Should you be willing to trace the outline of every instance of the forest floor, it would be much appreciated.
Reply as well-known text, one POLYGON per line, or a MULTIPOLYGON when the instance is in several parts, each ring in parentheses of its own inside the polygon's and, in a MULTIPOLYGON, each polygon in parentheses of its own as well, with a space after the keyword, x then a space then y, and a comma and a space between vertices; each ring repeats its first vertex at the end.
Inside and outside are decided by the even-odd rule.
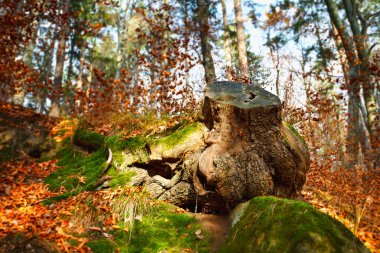
POLYGON ((194 215, 195 217, 201 224, 207 232, 211 235, 212 245, 213 252, 221 246, 225 240, 228 233, 228 231, 231 225, 231 221, 229 216, 217 215, 199 213, 195 213, 194 215))
MULTIPOLYGON (((114 196, 120 194, 120 189, 105 191, 89 192, 85 191, 62 200, 46 204, 46 200, 66 192, 64 188, 53 191, 44 183, 44 179, 53 172, 60 168, 57 164, 57 160, 51 160, 42 162, 23 154, 25 156, 18 159, 0 163, 0 253, 17 245, 19 252, 38 237, 44 240, 35 243, 38 247, 46 249, 57 247, 64 252, 89 252, 90 240, 100 234, 104 237, 112 238, 112 231, 130 232, 116 224, 110 211, 110 199, 114 196), (81 208, 80 203, 87 203, 90 200, 97 208, 97 212, 91 214, 98 217, 100 212, 107 213, 101 222, 83 225, 88 218, 82 210, 83 216, 74 217, 73 212, 81 208), (11 237, 20 233, 24 237, 11 237)), ((380 252, 380 174, 378 170, 370 171, 358 167, 354 170, 349 170, 342 168, 331 169, 333 163, 319 164, 312 162, 302 194, 303 198, 318 209, 339 220, 364 242, 367 247, 373 252, 380 252)), ((203 226, 212 239, 212 249, 216 249, 222 244, 230 226, 230 221, 227 217, 202 214, 189 214, 194 216, 203 226)), ((193 224, 188 223, 181 237, 186 237, 191 233, 189 229, 193 224)), ((179 208, 173 211, 184 214, 185 210, 179 208)), ((183 248, 184 252, 193 252, 194 249, 183 248)), ((87 179, 78 177, 78 184, 87 179)), ((148 204, 156 205, 152 201, 148 204)), ((195 231, 199 228, 192 227, 195 231)), ((177 228, 174 233, 179 233, 177 228)), ((66 130, 65 135, 70 132, 66 130)))
MULTIPOLYGON (((42 179, 58 168, 54 160, 40 163, 35 159, 26 157, 20 161, 9 161, 1 165, 0 188, 0 228, 0 240, 10 234, 22 233, 28 238, 33 238, 37 235, 49 241, 53 241, 61 249, 68 252, 86 252, 90 249, 85 245, 90 239, 80 236, 84 229, 73 225, 70 217, 71 213, 77 202, 70 198, 48 205, 44 205, 43 201, 60 193, 50 191, 42 179)), ((336 191, 332 196, 330 191, 316 187, 311 174, 302 192, 304 199, 320 210, 339 220, 358 236, 372 252, 380 252, 379 205, 378 196, 367 196, 365 203, 360 203, 358 198, 355 206, 336 191), (356 208, 362 215, 360 221, 352 212, 352 208, 356 208)), ((213 241, 212 249, 216 249, 222 244, 230 224, 229 218, 222 216, 199 214, 195 214, 196 217, 212 237, 213 241)), ((94 227, 89 229, 98 229, 94 227)))

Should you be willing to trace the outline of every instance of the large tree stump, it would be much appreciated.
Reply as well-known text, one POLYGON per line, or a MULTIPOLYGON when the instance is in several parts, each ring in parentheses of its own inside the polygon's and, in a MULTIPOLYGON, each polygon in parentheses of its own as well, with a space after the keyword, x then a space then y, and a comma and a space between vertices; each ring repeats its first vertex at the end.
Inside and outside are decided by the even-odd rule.
MULTIPOLYGON (((198 122, 176 131, 168 136, 146 141, 123 150, 122 154, 116 155, 123 158, 122 162, 115 160, 114 165, 121 172, 129 171, 136 174, 129 183, 134 186, 143 186, 155 197, 183 207, 188 207, 193 210, 204 211, 226 211, 238 204, 260 195, 272 195, 294 197, 301 188, 305 181, 305 174, 309 167, 309 153, 302 139, 292 127, 282 122, 281 117, 281 102, 277 97, 260 88, 232 82, 217 82, 206 87, 205 100, 203 111, 203 123, 198 122)), ((128 141, 134 143, 140 140, 128 141)))
POLYGON ((219 194, 226 204, 230 207, 259 195, 295 196, 305 182, 305 175, 309 167, 309 153, 306 146, 298 136, 282 123, 281 116, 281 102, 278 97, 258 87, 245 85, 241 83, 225 82, 216 82, 206 87, 203 115, 206 125, 210 130, 205 139, 207 147, 199 159, 199 167, 194 180, 197 189, 201 195, 209 193, 207 187, 219 194))

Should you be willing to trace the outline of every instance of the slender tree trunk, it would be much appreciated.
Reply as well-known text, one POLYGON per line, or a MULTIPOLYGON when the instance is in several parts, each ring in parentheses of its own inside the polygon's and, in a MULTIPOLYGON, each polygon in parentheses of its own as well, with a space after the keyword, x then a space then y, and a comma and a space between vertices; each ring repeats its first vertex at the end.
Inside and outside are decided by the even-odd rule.
MULTIPOLYGON (((83 94, 83 72, 85 60, 86 42, 84 41, 82 41, 82 43, 80 51, 79 65, 78 74, 76 82, 76 90, 79 91, 79 94, 83 94)), ((81 96, 74 101, 74 108, 78 108, 80 110, 81 106, 82 108, 84 98, 81 96)))
POLYGON ((347 90, 349 99, 348 100, 348 114, 347 135, 346 144, 348 157, 347 160, 347 167, 351 168, 356 164, 359 153, 359 103, 360 91, 358 79, 358 70, 356 64, 358 62, 358 58, 355 49, 354 41, 346 29, 346 27, 339 16, 337 7, 335 1, 331 0, 324 0, 327 7, 328 13, 333 25, 336 29, 338 35, 341 41, 337 42, 338 50, 342 47, 344 49, 347 60, 347 67, 342 65, 343 69, 347 68, 347 90))
MULTIPOLYGON (((189 18, 188 20, 189 13, 188 8, 188 4, 187 0, 185 0, 183 1, 184 7, 184 24, 185 36, 189 36, 189 34, 188 34, 190 30, 189 27, 189 18)), ((190 88, 189 78, 189 74, 186 74, 185 79, 185 86, 187 90, 189 86, 190 88)), ((189 61, 187 57, 185 57, 185 62, 184 62, 186 72, 189 68, 189 61)), ((187 54, 188 50, 188 42, 186 42, 185 47, 185 51, 187 54)))
MULTIPOLYGON (((322 63, 323 68, 327 67, 327 61, 325 53, 324 48, 323 42, 321 36, 320 20, 317 8, 315 11, 315 13, 317 20, 315 27, 315 29, 317 37, 318 46, 321 57, 322 63)), ((317 7, 318 9, 318 6, 317 7)))
POLYGON ((72 32, 70 43, 69 59, 69 63, 67 76, 67 80, 70 81, 73 74, 74 55, 75 51, 75 47, 77 43, 77 35, 78 31, 74 28, 74 29, 72 32))
POLYGON ((348 156, 346 162, 347 167, 352 168, 358 162, 359 150, 359 141, 360 143, 359 134, 359 108, 358 93, 355 88, 355 90, 349 92, 348 111, 347 137, 346 141, 347 151, 348 156))
POLYGON ((69 10, 69 6, 70 2, 69 0, 63 0, 61 9, 63 10, 61 17, 60 30, 57 52, 56 57, 56 65, 54 78, 53 85, 50 111, 48 116, 59 117, 60 113, 60 92, 62 85, 64 66, 65 59, 66 39, 66 33, 67 31, 65 18, 65 14, 67 14, 69 10))
POLYGON ((117 29, 117 53, 116 57, 117 65, 116 70, 115 79, 119 79, 121 75, 120 73, 122 65, 122 45, 121 40, 122 42, 122 36, 123 32, 122 31, 124 26, 123 21, 126 21, 121 17, 122 9, 122 0, 121 3, 117 11, 116 17, 117 29))
POLYGON ((360 80, 365 104, 366 114, 365 122, 370 136, 371 144, 375 152, 379 149, 380 142, 378 130, 380 130, 379 125, 378 113, 379 113, 376 102, 376 92, 375 83, 371 82, 371 78, 369 70, 370 62, 369 48, 367 38, 367 29, 365 23, 361 29, 358 20, 359 16, 358 15, 355 0, 343 0, 343 3, 346 15, 349 22, 355 44, 357 55, 360 61, 359 62, 358 79, 360 80))
POLYGON ((226 67, 226 75, 227 79, 231 80, 233 71, 232 66, 232 55, 231 40, 229 30, 226 7, 225 0, 220 0, 222 7, 223 20, 224 44, 223 43, 225 53, 226 67))
POLYGON ((280 65, 279 50, 276 46, 276 65, 275 63, 276 69, 276 94, 279 98, 280 94, 280 70, 281 72, 280 65))
POLYGON ((84 66, 85 58, 86 42, 85 41, 81 42, 83 43, 81 47, 80 54, 79 67, 78 71, 77 84, 77 89, 83 89, 83 70, 84 66))
MULTIPOLYGON (((50 78, 52 73, 53 66, 54 45, 55 41, 52 35, 50 43, 47 43, 48 48, 44 53, 44 62, 43 66, 45 66, 43 70, 41 71, 40 82, 44 83, 45 87, 48 87, 50 78)), ((46 92, 44 92, 39 94, 39 102, 40 106, 39 111, 41 113, 48 113, 48 111, 46 108, 45 104, 47 99, 47 95, 46 92)))
POLYGON ((311 152, 314 157, 316 149, 316 145, 313 128, 312 123, 312 112, 311 97, 311 93, 310 84, 307 79, 308 75, 306 71, 307 58, 305 53, 304 52, 304 48, 302 48, 302 59, 300 63, 301 63, 302 75, 302 82, 304 87, 306 98, 306 109, 308 117, 308 128, 309 136, 311 144, 311 152))
POLYGON ((238 52, 239 64, 239 69, 240 77, 243 81, 248 82, 249 82, 249 70, 248 66, 247 53, 245 41, 244 30, 244 23, 241 5, 241 1, 239 0, 234 0, 234 6, 236 23, 237 43, 238 52))
POLYGON ((201 41, 202 59, 203 64, 205 71, 205 77, 206 83, 212 83, 216 80, 216 76, 215 71, 211 50, 209 30, 209 22, 208 24, 210 0, 197 0, 198 6, 198 17, 200 36, 201 41))

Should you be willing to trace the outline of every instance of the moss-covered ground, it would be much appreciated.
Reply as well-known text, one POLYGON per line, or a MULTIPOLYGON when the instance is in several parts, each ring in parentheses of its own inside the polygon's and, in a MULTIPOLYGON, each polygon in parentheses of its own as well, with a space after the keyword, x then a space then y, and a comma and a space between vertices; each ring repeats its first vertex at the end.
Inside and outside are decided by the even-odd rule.
POLYGON ((368 252, 361 242, 342 224, 338 221, 323 213, 306 203, 293 200, 283 199, 272 197, 258 197, 251 200, 240 219, 231 230, 224 246, 222 247, 221 252, 292 252, 339 252, 343 253, 350 252, 368 252))
POLYGON ((57 152, 56 156, 59 160, 57 165, 62 166, 60 169, 54 172, 44 179, 45 184, 48 184, 50 189, 54 191, 63 191, 63 194, 55 197, 51 200, 47 202, 54 200, 59 200, 86 190, 91 190, 92 188, 101 177, 106 164, 108 152, 105 148, 101 148, 92 154, 87 156, 79 152, 74 151, 69 145, 57 152))
POLYGON ((143 216, 141 220, 135 220, 131 234, 126 232, 124 223, 120 222, 120 229, 112 231, 112 239, 95 239, 87 244, 93 252, 117 252, 118 249, 122 252, 134 253, 141 252, 209 252, 210 248, 209 236, 202 230, 202 232, 206 237, 201 240, 197 239, 195 232, 200 229, 202 229, 198 222, 194 218, 187 214, 176 213, 177 207, 165 203, 161 203, 151 212, 143 216))
MULTIPOLYGON (((86 245, 94 252, 188 252, 192 251, 203 252, 208 252, 210 246, 209 237, 203 229, 201 234, 206 236, 200 241, 194 232, 202 228, 196 219, 187 214, 178 212, 178 207, 165 203, 155 201, 153 207, 140 216, 132 217, 134 222, 130 223, 125 221, 124 213, 128 212, 128 208, 134 210, 136 203, 146 203, 142 205, 149 206, 153 201, 148 197, 141 195, 141 199, 136 198, 116 199, 109 198, 107 203, 99 207, 99 202, 87 200, 83 210, 96 210, 97 216, 92 212, 74 213, 66 217, 69 219, 81 217, 82 222, 96 216, 96 222, 90 224, 100 224, 103 210, 113 213, 102 216, 107 217, 118 217, 115 229, 108 230, 109 236, 105 237, 98 232, 86 229, 83 234, 74 236, 88 237, 86 245), (132 207, 127 203, 131 201, 135 201, 132 207), (111 203, 116 203, 113 207, 111 203)), ((82 129, 76 131, 72 141, 68 140, 64 141, 62 147, 55 156, 61 168, 50 174, 44 181, 51 190, 58 192, 63 191, 63 193, 45 202, 47 204, 77 195, 79 199, 85 191, 94 191, 96 183, 103 175, 109 153, 108 149, 112 150, 113 160, 121 164, 123 157, 123 152, 129 152, 143 157, 148 156, 147 145, 158 140, 171 145, 200 126, 196 125, 182 126, 167 130, 168 137, 158 135, 147 137, 138 136, 126 139, 119 135, 107 137, 82 129), (91 149, 79 149, 73 144, 87 146, 91 149)), ((111 188, 110 192, 117 192, 128 183, 133 173, 121 172, 111 163, 107 171, 107 175, 112 177, 109 184, 111 188)))

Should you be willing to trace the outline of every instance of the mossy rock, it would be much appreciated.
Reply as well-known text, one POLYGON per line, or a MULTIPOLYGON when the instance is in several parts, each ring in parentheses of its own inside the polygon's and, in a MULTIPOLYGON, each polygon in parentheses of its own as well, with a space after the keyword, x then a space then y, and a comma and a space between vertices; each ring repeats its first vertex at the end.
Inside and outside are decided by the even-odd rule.
MULTIPOLYGON (((301 181, 305 182, 306 178, 306 174, 309 169, 310 165, 310 155, 307 144, 303 138, 294 127, 290 124, 286 122, 282 121, 282 123, 280 126, 280 131, 284 142, 287 147, 291 152, 297 161, 297 166, 296 171, 298 177, 304 179, 301 181)), ((279 196, 284 196, 280 194, 279 196)))
POLYGON ((86 147, 92 150, 96 150, 103 146, 105 141, 105 136, 102 135, 97 133, 93 132, 80 128, 79 128, 75 131, 74 138, 74 144, 86 147))
POLYGON ((314 208, 309 204, 302 202, 293 200, 270 197, 257 197, 250 201, 240 217, 229 233, 228 238, 219 252, 281 252, 285 253, 310 252, 332 252, 343 253, 370 252, 354 234, 338 221, 314 208))
POLYGON ((282 124, 283 127, 292 133, 293 136, 297 138, 298 142, 300 142, 307 150, 308 148, 307 144, 305 140, 302 136, 297 130, 298 129, 295 129, 293 125, 292 125, 287 122, 283 121, 282 124))
MULTIPOLYGON (((177 207, 173 205, 161 202, 151 206, 151 210, 143 214, 140 218, 135 220, 132 229, 128 224, 121 221, 117 224, 121 227, 113 230, 109 233, 113 236, 107 239, 103 238, 98 238, 87 243, 93 252, 106 253, 126 252, 130 253, 170 252, 210 252, 210 236, 202 227, 200 223, 191 215, 184 213, 176 213, 177 207), (195 231, 200 231, 204 239, 198 239, 195 231)), ((137 198, 133 200, 139 201, 137 198)))
POLYGON ((158 159, 167 158, 179 158, 188 152, 191 152, 200 149, 204 144, 203 136, 205 131, 207 131, 205 126, 201 123, 197 122, 189 125, 177 130, 169 135, 150 142, 150 150, 151 152, 150 159, 154 160, 158 159))

